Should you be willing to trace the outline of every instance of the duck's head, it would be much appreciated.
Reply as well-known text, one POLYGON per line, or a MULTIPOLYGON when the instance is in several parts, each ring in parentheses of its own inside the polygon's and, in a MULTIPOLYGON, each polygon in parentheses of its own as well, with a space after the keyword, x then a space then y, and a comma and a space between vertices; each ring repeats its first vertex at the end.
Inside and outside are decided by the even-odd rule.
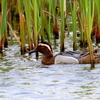
POLYGON ((53 56, 53 52, 51 46, 46 42, 41 42, 43 43, 39 43, 36 47, 37 48, 32 49, 34 50, 29 51, 29 54, 36 52, 39 52, 43 54, 43 55, 48 57, 49 56, 53 56))

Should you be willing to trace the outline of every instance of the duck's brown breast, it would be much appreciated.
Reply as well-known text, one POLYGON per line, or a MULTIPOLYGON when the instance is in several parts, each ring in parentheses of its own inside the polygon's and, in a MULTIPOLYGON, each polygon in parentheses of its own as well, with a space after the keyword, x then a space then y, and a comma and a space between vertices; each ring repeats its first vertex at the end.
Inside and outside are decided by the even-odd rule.
POLYGON ((53 56, 51 57, 42 57, 42 63, 45 65, 50 65, 54 64, 55 57, 53 56))

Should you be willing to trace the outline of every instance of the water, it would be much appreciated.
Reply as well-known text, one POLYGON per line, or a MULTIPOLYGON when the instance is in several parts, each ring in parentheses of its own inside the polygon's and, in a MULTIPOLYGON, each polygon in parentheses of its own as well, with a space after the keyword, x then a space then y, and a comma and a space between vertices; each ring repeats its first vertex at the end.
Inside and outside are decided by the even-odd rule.
POLYGON ((0 100, 99 100, 100 98, 100 64, 96 65, 96 67, 95 69, 90 71, 90 65, 86 64, 82 65, 81 64, 71 65, 45 65, 41 64, 40 58, 37 62, 35 59, 35 55, 33 53, 32 57, 29 57, 28 54, 24 55, 25 56, 20 56, 19 48, 17 44, 16 45, 12 45, 7 48, 4 52, 4 56, 0 59, 0 100))

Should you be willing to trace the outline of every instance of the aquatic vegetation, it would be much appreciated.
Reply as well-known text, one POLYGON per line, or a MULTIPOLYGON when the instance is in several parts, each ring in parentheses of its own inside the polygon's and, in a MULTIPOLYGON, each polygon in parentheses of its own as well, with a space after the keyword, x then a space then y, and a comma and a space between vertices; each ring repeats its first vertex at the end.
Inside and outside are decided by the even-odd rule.
POLYGON ((7 15, 6 17, 7 9, 7 0, 1 0, 1 5, 2 5, 0 9, 2 9, 2 12, 0 14, 0 53, 2 53, 3 47, 3 40, 4 42, 4 46, 7 47, 6 43, 7 45, 7 15))

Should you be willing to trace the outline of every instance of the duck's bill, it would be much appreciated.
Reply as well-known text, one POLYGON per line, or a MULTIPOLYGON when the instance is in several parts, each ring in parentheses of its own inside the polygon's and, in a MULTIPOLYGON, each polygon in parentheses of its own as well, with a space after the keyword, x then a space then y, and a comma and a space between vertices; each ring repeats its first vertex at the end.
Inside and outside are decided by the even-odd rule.
POLYGON ((32 53, 37 52, 37 50, 35 49, 32 50, 27 53, 31 54, 32 53))

